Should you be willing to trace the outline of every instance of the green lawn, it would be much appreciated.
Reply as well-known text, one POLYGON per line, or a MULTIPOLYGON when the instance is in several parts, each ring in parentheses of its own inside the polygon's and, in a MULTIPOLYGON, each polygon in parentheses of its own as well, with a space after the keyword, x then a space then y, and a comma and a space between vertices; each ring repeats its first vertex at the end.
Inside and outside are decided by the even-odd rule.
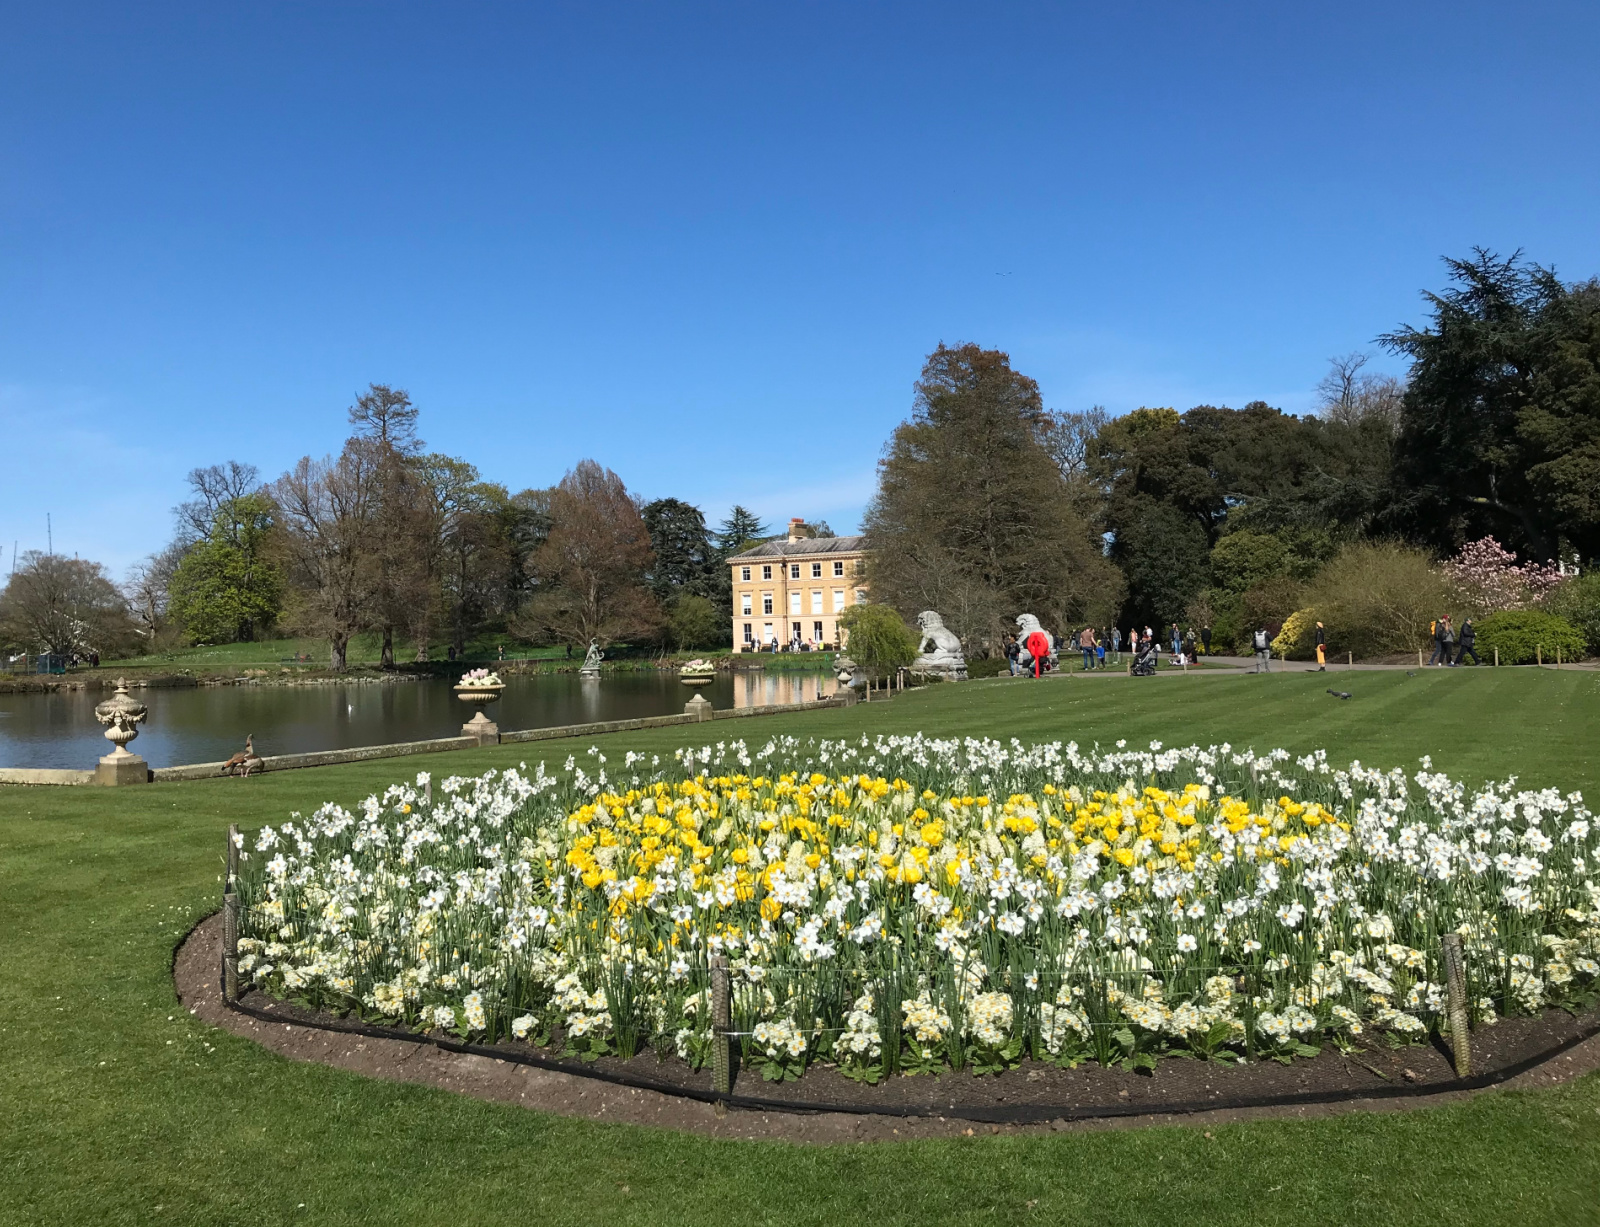
MULTIPOLYGON (((349 803, 406 772, 464 773, 546 756, 556 764, 585 743, 557 742, 222 781, 109 790, 0 790, 0 1223, 457 1224, 990 1223, 1109 1224, 1547 1224, 1600 1222, 1600 1077, 1546 1092, 1488 1094, 1461 1106, 1314 1121, 1161 1129, 816 1148, 729 1142, 576 1121, 285 1061, 197 1023, 176 1005, 168 972, 172 948, 192 921, 215 906, 225 823, 252 827, 332 798, 349 803)), ((761 739, 778 732, 835 736, 876 730, 1178 744, 1192 741, 1328 749, 1338 759, 1410 767, 1426 752, 1437 767, 1474 780, 1515 773, 1526 783, 1600 793, 1600 674, 1525 669, 1338 676, 1349 703, 1327 696, 1328 675, 1223 676, 975 682, 912 693, 892 703, 715 725, 703 737, 761 739)), ((693 739, 683 729, 603 739, 607 751, 667 749, 693 739)))

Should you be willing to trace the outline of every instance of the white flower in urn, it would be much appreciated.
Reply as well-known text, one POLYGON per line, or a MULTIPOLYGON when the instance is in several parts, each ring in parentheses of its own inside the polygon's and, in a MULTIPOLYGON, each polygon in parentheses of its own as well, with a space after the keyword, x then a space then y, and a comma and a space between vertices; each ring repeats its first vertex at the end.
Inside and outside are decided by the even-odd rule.
POLYGON ((481 668, 470 670, 463 674, 457 684, 458 689, 477 689, 489 687, 500 687, 504 685, 503 679, 496 673, 488 669, 481 668))
POLYGON ((683 663, 679 669, 680 679, 684 684, 692 686, 702 686, 714 680, 716 669, 715 662, 698 658, 683 663))

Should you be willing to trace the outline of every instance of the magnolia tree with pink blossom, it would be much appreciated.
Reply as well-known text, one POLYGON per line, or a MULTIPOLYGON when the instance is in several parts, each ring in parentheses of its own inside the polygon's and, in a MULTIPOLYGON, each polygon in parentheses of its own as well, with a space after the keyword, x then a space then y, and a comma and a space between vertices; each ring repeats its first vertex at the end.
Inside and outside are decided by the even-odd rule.
POLYGON ((1562 573, 1556 565, 1521 562, 1490 535, 1469 543, 1443 564, 1443 569, 1459 600, 1476 616, 1485 616, 1504 610, 1526 609, 1536 605, 1562 582, 1562 573))

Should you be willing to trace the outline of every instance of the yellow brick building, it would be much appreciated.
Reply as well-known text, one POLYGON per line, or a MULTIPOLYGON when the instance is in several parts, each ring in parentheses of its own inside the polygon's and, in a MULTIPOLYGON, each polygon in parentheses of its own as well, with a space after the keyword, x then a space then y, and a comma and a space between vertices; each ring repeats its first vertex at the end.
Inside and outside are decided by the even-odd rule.
POLYGON ((797 643, 815 648, 842 646, 838 618, 849 606, 867 601, 862 537, 809 538, 801 535, 803 520, 793 519, 786 540, 771 541, 731 557, 733 608, 733 641, 735 653, 768 649, 775 640, 783 650, 797 643))

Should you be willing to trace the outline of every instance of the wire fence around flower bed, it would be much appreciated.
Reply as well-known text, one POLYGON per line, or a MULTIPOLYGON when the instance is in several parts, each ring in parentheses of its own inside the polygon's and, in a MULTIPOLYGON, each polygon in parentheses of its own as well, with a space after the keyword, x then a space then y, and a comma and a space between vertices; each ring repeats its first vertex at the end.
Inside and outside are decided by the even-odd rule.
POLYGON ((509 1044, 586 1059, 654 1051, 714 1073, 713 1094, 728 1096, 733 1058, 773 1082, 793 1082, 818 1060, 861 1082, 949 1068, 998 1073, 1024 1058, 1149 1069, 1165 1055, 1289 1061, 1381 1031, 1402 1042, 1448 1032, 1462 1074, 1469 1026, 1555 1004, 1576 1008, 1594 999, 1599 931, 1593 824, 1580 796, 1494 784, 1472 793, 1427 768, 1407 775, 1222 747, 1132 751, 915 737, 821 743, 776 739, 755 752, 738 740, 686 750, 667 762, 629 753, 618 768, 596 752, 556 773, 515 771, 393 787, 353 814, 333 805, 229 844, 237 851, 237 977, 291 1002, 501 1051, 509 1044))

